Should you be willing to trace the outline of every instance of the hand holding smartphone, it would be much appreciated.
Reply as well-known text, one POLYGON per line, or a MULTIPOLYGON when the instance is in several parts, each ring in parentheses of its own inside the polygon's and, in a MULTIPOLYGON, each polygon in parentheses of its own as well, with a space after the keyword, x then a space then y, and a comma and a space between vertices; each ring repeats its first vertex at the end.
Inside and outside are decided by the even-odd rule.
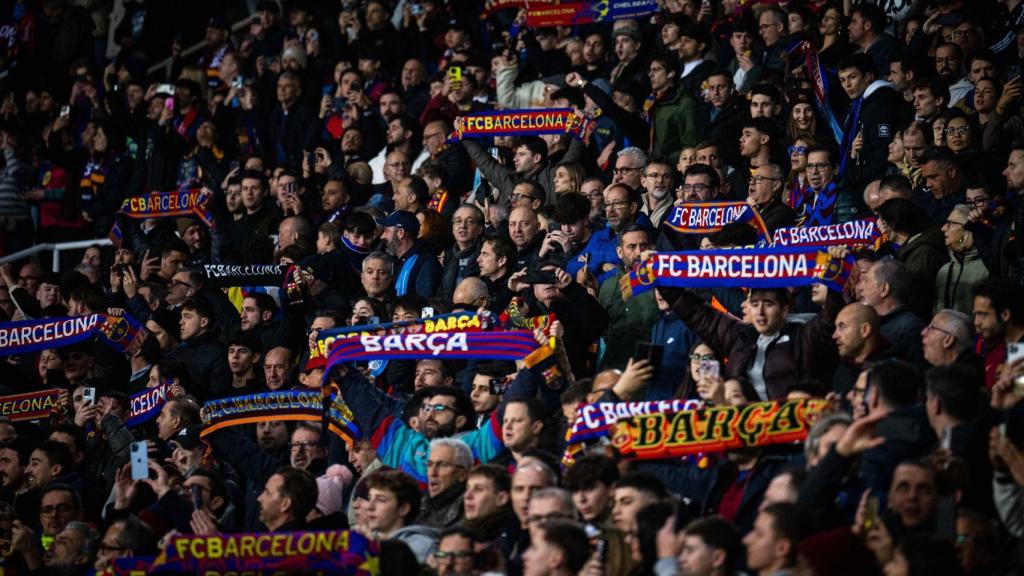
POLYGON ((145 440, 131 443, 130 450, 131 478, 134 480, 143 480, 149 478, 148 457, 148 444, 145 440))

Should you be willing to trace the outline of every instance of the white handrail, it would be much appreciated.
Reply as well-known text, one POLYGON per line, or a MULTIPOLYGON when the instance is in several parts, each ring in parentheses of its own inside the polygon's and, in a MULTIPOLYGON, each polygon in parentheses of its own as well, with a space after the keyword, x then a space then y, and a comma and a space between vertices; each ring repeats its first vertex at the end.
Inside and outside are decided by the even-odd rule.
POLYGON ((101 238, 97 239, 58 243, 54 243, 38 244, 31 247, 9 255, 0 258, 0 264, 17 261, 47 250, 53 250, 52 272, 60 273, 60 252, 70 250, 85 249, 94 245, 105 246, 112 245, 112 241, 108 238, 101 238))

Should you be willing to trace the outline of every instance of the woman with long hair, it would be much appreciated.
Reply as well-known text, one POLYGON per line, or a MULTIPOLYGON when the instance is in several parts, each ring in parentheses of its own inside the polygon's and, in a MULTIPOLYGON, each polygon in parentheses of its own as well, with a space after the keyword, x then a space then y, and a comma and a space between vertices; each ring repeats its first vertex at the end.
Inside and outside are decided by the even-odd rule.
POLYGON ((809 185, 807 181, 807 150, 816 144, 812 138, 802 137, 794 140, 792 145, 788 149, 791 166, 785 185, 783 193, 783 200, 788 206, 799 214, 803 213, 803 208, 809 196, 809 185))
POLYGON ((583 182, 586 176, 585 168, 579 162, 562 162, 557 165, 553 177, 553 188, 556 195, 581 192, 583 182))
POLYGON ((842 6, 830 2, 826 7, 818 12, 818 30, 821 36, 821 42, 817 45, 819 58, 826 67, 834 69, 840 60, 849 50, 849 44, 846 37, 846 27, 842 6))

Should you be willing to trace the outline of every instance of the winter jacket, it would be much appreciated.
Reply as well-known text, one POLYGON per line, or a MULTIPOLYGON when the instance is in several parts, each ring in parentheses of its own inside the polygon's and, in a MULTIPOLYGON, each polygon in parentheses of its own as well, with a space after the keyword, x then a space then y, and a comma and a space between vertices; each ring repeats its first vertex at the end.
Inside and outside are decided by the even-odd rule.
POLYGON ((465 482, 459 482, 449 487, 435 497, 430 496, 429 493, 424 493, 421 503, 419 516, 417 520, 418 524, 442 530, 456 524, 463 517, 463 497, 466 487, 465 482))
POLYGON ((396 270, 396 279, 395 284, 396 292, 399 296, 414 292, 425 298, 432 298, 436 294, 442 279, 442 267, 435 256, 424 242, 416 241, 409 251, 401 257, 396 270))
POLYGON ((936 300, 936 285, 935 280, 941 267, 945 264, 949 256, 944 241, 943 233, 939 227, 933 227, 910 238, 900 249, 898 259, 904 263, 911 280, 911 292, 914 296, 913 301, 906 303, 922 318, 930 317, 932 310, 932 305, 936 300))
POLYGON ((924 367, 923 351, 920 334, 925 325, 924 321, 906 306, 901 306, 882 316, 880 330, 882 335, 891 345, 894 356, 924 367))
POLYGON ((651 144, 651 158, 660 158, 669 162, 677 159, 681 150, 685 147, 693 146, 697 144, 696 121, 696 105, 694 99, 687 94, 684 90, 673 86, 664 97, 656 101, 650 114, 653 114, 653 136, 651 144))
MULTIPOLYGON (((697 135, 701 141, 712 141, 718 144, 723 165, 728 166, 739 166, 741 162, 738 143, 742 128, 742 123, 747 113, 746 101, 737 96, 730 100, 720 111, 707 103, 703 104, 697 116, 697 135)), ((746 193, 745 189, 741 192, 746 193)))
POLYGON ((437 547, 440 535, 438 531, 432 527, 420 525, 410 525, 402 528, 392 533, 389 538, 404 542, 414 554, 421 565, 426 564, 427 560, 437 547))
POLYGON ((597 299, 592 296, 576 282, 571 282, 562 292, 566 299, 553 301, 549 309, 532 299, 532 292, 530 296, 531 315, 554 313, 565 329, 566 354, 573 372, 579 378, 590 376, 589 364, 591 346, 606 331, 609 321, 609 315, 597 299), (537 314, 532 313, 536 305, 537 314))
POLYGON ((974 286, 988 277, 989 273, 977 249, 973 247, 965 252, 959 253, 949 250, 950 260, 940 268, 935 281, 935 288, 937 296, 933 310, 937 312, 942 309, 954 309, 971 316, 973 305, 972 291, 974 286))
POLYGON ((646 341, 659 314, 653 290, 623 300, 619 285, 620 279, 627 273, 621 269, 600 286, 599 299, 601 306, 607 311, 609 318, 608 327, 603 336, 606 347, 602 361, 601 369, 625 369, 628 360, 634 353, 634 347, 637 342, 646 341))
POLYGON ((765 205, 756 207, 762 219, 769 234, 773 235, 775 231, 779 229, 793 226, 796 221, 796 213, 779 199, 775 198, 765 205))
POLYGON ((697 336, 679 318, 672 310, 661 313, 651 330, 650 343, 663 346, 661 365, 657 367, 654 379, 647 384, 643 401, 667 400, 674 397, 675 392, 690 370, 690 352, 698 340, 697 336))
MULTIPOLYGON (((842 296, 836 292, 830 291, 824 307, 816 317, 804 324, 786 322, 774 340, 767 346, 762 374, 765 382, 768 399, 785 398, 790 386, 807 377, 812 377, 824 382, 828 382, 835 365, 836 351, 831 336, 834 330, 835 319, 843 305, 842 296)), ((754 327, 717 311, 690 291, 683 291, 673 306, 673 312, 717 353, 727 358, 724 375, 729 378, 747 374, 755 362, 759 335, 754 327)))
POLYGON ((227 361, 227 347, 218 340, 215 332, 206 332, 200 335, 190 338, 181 343, 179 347, 169 353, 168 357, 178 360, 185 364, 194 387, 189 392, 200 400, 216 397, 215 395, 227 390, 230 385, 231 379, 230 372, 227 361))
POLYGON ((210 434, 207 438, 217 459, 231 465, 245 480, 243 527, 245 531, 257 531, 264 528, 259 520, 259 506, 257 498, 263 490, 267 481, 280 467, 290 464, 286 454, 280 455, 272 455, 234 428, 226 428, 210 434))
POLYGON ((461 252, 456 244, 446 251, 444 261, 441 284, 436 297, 446 301, 450 301, 458 284, 465 278, 479 276, 480 270, 477 261, 482 243, 482 237, 461 252))

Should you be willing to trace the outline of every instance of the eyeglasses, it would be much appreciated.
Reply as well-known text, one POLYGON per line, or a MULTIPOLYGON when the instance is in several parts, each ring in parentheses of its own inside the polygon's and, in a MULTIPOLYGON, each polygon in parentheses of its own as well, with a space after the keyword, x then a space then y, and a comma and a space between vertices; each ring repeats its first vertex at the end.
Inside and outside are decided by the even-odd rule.
POLYGON ((644 177, 647 178, 654 179, 667 178, 671 176, 671 174, 666 172, 666 173, 653 172, 653 173, 644 174, 644 177))
POLYGON ((827 163, 807 163, 807 170, 825 170, 831 168, 831 164, 827 163))
POLYGON ((985 195, 981 197, 977 197, 973 199, 967 198, 965 203, 971 204, 975 206, 985 206, 989 203, 991 199, 985 195))
POLYGON ((311 441, 301 441, 297 442, 289 442, 287 445, 290 450, 298 449, 303 450, 309 449, 317 446, 319 442, 311 441))
POLYGON ((553 512, 548 514, 538 515, 531 515, 527 516, 526 521, 529 524, 544 522, 546 521, 560 519, 571 519, 572 516, 562 513, 553 512))
POLYGON ((603 193, 599 190, 595 190, 591 192, 584 194, 587 197, 591 199, 602 198, 603 198, 603 193))
POLYGON ((693 192, 700 193, 706 190, 711 190, 711 186, 701 183, 694 184, 683 184, 676 189, 686 192, 693 192))
POLYGON ((517 201, 521 199, 525 199, 532 200, 534 199, 531 195, 519 193, 513 193, 511 196, 512 201, 517 201))
POLYGON ((190 284, 191 283, 180 281, 182 280, 180 280, 175 279, 171 281, 172 288, 174 286, 184 286, 191 289, 195 288, 190 284))
POLYGON ((943 131, 946 134, 955 134, 959 135, 966 134, 971 130, 968 126, 961 126, 954 128, 944 128, 943 131))
POLYGON ((778 178, 768 176, 758 175, 754 175, 751 179, 752 182, 756 184, 761 184, 765 182, 771 182, 781 180, 778 178))
POLYGON ((954 335, 948 331, 929 324, 924 329, 926 333, 933 331, 937 331, 950 336, 954 335))
POLYGON ((449 410, 456 411, 452 407, 441 404, 423 404, 420 409, 423 412, 431 412, 431 411, 439 413, 449 410))
POLYGON ((621 201, 608 202, 604 203, 606 208, 611 208, 616 209, 623 208, 629 204, 630 202, 626 200, 619 200, 621 201))
POLYGON ((966 225, 966 222, 963 223, 950 220, 945 221, 945 225, 954 226, 960 226, 962 227, 966 225))
POLYGON ((56 513, 66 514, 75 510, 75 506, 71 504, 60 504, 56 505, 46 506, 40 508, 40 516, 50 516, 56 513))
POLYGON ((426 464, 427 469, 429 470, 437 468, 440 469, 452 468, 456 468, 463 469, 464 467, 451 462, 435 461, 428 460, 426 464))
POLYGON ((633 172, 642 170, 642 167, 623 167, 621 168, 617 167, 613 169, 613 173, 617 175, 621 175, 633 172))
POLYGON ((788 149, 788 154, 791 155, 795 154, 802 155, 806 154, 807 148, 804 146, 790 146, 788 149))
POLYGON ((690 355, 690 360, 695 362, 698 361, 713 361, 717 358, 712 354, 697 354, 695 353, 690 355))
POLYGON ((480 224, 479 220, 472 218, 467 218, 463 219, 453 219, 453 226, 463 226, 461 225, 472 226, 480 224))
POLYGON ((438 560, 444 560, 448 558, 461 559, 471 557, 475 554, 471 551, 444 551, 438 550, 433 553, 434 558, 438 560))

